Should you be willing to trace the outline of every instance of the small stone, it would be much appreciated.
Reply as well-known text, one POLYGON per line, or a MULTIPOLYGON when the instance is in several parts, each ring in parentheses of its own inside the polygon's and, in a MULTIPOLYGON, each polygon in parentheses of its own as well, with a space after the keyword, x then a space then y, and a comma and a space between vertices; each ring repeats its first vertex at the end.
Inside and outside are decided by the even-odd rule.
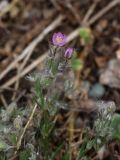
POLYGON ((106 69, 105 67, 105 69, 101 71, 99 79, 100 83, 108 86, 112 88, 120 88, 120 59, 113 59, 109 61, 107 67, 106 69))
POLYGON ((105 91, 105 89, 101 84, 97 83, 95 84, 94 84, 91 88, 89 92, 89 96, 95 98, 100 98, 104 95, 105 91))
POLYGON ((79 117, 78 117, 75 124, 75 128, 78 129, 79 127, 79 129, 84 127, 84 123, 82 119, 79 117))

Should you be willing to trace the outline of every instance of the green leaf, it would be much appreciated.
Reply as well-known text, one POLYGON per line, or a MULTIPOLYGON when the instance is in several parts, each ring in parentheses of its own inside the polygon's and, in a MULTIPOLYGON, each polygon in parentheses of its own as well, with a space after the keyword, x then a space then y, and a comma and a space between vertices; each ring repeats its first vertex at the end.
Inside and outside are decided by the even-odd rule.
POLYGON ((69 153, 65 153, 65 154, 62 159, 63 160, 70 160, 70 156, 69 153))
POLYGON ((59 153, 63 146, 63 144, 59 145, 61 146, 58 146, 56 150, 54 151, 56 152, 53 152, 50 158, 50 160, 55 160, 55 156, 59 153))
POLYGON ((14 145, 18 144, 17 143, 17 135, 15 133, 11 133, 9 136, 9 141, 14 145))
POLYGON ((53 95, 52 94, 49 98, 49 101, 47 103, 48 107, 48 111, 50 116, 54 116, 57 112, 58 111, 58 107, 57 107, 59 95, 57 93, 53 95))
POLYGON ((54 76, 57 72, 58 70, 59 61, 55 60, 57 61, 53 63, 51 67, 51 70, 54 76))
POLYGON ((7 158, 5 154, 5 152, 0 152, 0 160, 7 160, 7 158))
POLYGON ((82 160, 82 157, 83 159, 86 155, 87 148, 86 147, 89 140, 89 131, 90 130, 86 129, 84 142, 82 144, 80 147, 80 148, 77 159, 75 160, 82 160))
POLYGON ((41 79, 41 85, 45 87, 44 88, 48 86, 49 86, 52 81, 52 78, 48 78, 50 77, 46 78, 45 77, 42 81, 41 79))
POLYGON ((0 139, 0 151, 3 151, 9 149, 10 146, 5 142, 4 141, 0 139))
POLYGON ((83 157, 85 156, 86 148, 86 143, 83 143, 81 147, 80 146, 79 154, 77 158, 77 160, 79 160, 83 157))
POLYGON ((76 70, 81 70, 81 69, 83 66, 83 62, 78 58, 76 53, 75 53, 71 60, 71 64, 73 69, 76 70))
POLYGON ((37 79, 35 83, 35 92, 36 90, 37 101, 41 108, 44 109, 44 97, 42 89, 42 86, 39 79, 37 79))
POLYGON ((95 140, 89 140, 87 144, 86 149, 88 150, 92 149, 93 145, 94 147, 95 140))
POLYGON ((29 148, 21 152, 20 153, 20 158, 19 156, 20 160, 28 160, 30 158, 31 154, 31 150, 29 148))
POLYGON ((112 127, 112 133, 113 137, 119 140, 120 142, 120 115, 116 114, 113 116, 113 117, 111 125, 112 127))
POLYGON ((47 138, 51 132, 54 126, 54 123, 52 122, 48 122, 43 124, 41 129, 41 133, 43 137, 43 139, 47 139, 47 138))
POLYGON ((92 39, 91 30, 89 28, 83 27, 79 29, 81 30, 80 31, 79 34, 80 32, 80 37, 83 39, 86 44, 90 43, 92 39))

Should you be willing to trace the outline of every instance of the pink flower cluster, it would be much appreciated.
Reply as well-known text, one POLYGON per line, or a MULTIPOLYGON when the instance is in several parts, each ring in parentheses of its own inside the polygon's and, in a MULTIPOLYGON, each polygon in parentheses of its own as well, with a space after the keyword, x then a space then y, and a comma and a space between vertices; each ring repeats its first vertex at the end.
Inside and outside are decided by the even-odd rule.
MULTIPOLYGON (((64 35, 60 32, 56 33, 54 33, 52 39, 53 44, 56 46, 61 47, 65 45, 66 43, 67 38, 66 35, 64 35)), ((74 51, 73 48, 67 48, 64 55, 65 58, 71 58, 74 51)))

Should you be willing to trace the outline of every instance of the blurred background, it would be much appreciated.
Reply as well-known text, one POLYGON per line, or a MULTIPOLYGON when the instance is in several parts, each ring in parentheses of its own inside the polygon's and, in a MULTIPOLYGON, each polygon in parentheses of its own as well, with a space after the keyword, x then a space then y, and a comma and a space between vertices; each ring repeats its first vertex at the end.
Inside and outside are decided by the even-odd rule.
POLYGON ((79 83, 83 81, 86 88, 86 94, 94 99, 95 98, 108 100, 109 99, 114 100, 118 104, 120 104, 120 70, 119 72, 120 64, 120 17, 120 9, 119 0, 63 0, 1 0, 0 3, 0 63, 0 104, 6 106, 14 100, 18 101, 21 100, 26 101, 26 98, 30 91, 30 87, 28 82, 26 82, 25 76, 35 70, 39 71, 42 63, 45 58, 47 52, 49 48, 49 42, 50 44, 53 33, 60 31, 68 36, 68 42, 69 46, 74 47, 76 50, 80 58, 84 64, 78 72, 77 75, 79 83), (81 38, 80 28, 87 28, 87 32, 89 30, 88 38, 90 38, 90 44, 85 44, 81 38))

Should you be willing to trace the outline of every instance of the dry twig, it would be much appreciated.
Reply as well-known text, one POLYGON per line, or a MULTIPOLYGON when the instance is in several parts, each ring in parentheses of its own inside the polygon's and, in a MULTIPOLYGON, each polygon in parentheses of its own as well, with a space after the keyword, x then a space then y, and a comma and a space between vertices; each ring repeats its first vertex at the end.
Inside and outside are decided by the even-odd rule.
POLYGON ((8 105, 5 98, 3 94, 2 95, 1 93, 0 98, 5 108, 6 110, 8 105))
POLYGON ((19 0, 14 0, 4 8, 2 9, 4 10, 0 10, 0 17, 1 17, 7 13, 8 12, 12 10, 18 1, 19 0))
POLYGON ((27 123, 24 128, 22 133, 17 143, 17 149, 18 151, 21 145, 22 140, 26 131, 26 130, 28 127, 33 117, 37 107, 37 105, 36 103, 29 118, 27 123))
MULTIPOLYGON (((23 62, 20 66, 19 68, 18 66, 18 75, 17 73, 18 78, 15 85, 15 90, 17 90, 19 86, 19 82, 20 78, 19 75, 22 71, 27 63, 29 59, 32 54, 32 51, 31 53, 27 55, 23 62)), ((14 92, 12 99, 13 100, 14 100, 17 94, 17 92, 14 92)))

